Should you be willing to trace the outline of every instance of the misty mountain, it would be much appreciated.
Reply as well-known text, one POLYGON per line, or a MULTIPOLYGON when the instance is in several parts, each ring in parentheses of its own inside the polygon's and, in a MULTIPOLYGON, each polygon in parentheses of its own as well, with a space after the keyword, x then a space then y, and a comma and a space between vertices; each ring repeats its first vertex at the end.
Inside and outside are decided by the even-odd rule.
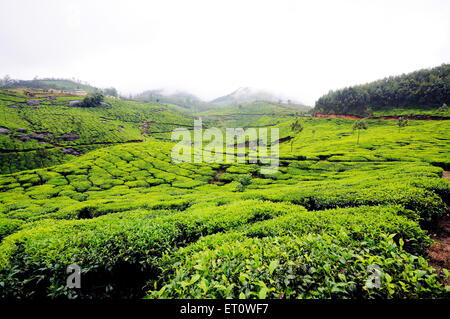
POLYGON ((371 115, 374 111, 398 109, 412 110, 416 109, 429 110, 435 110, 439 108, 445 111, 450 103, 450 64, 443 64, 434 68, 417 70, 413 72, 396 76, 390 76, 373 82, 349 87, 330 92, 317 100, 315 106, 315 112, 320 113, 334 114, 357 115, 362 116, 371 115))
POLYGON ((196 96, 192 94, 182 91, 172 91, 161 89, 156 90, 147 90, 133 97, 135 100, 147 102, 153 102, 173 104, 183 107, 188 109, 197 110, 208 108, 209 104, 203 101, 196 96))
MULTIPOLYGON (((304 104, 299 102, 294 101, 282 96, 276 95, 270 92, 264 90, 247 87, 241 87, 229 94, 215 99, 209 102, 218 106, 230 106, 243 104, 247 104, 259 101, 269 102, 283 104, 290 104, 300 106, 304 106, 304 104)), ((305 109, 309 109, 306 106, 305 109)))

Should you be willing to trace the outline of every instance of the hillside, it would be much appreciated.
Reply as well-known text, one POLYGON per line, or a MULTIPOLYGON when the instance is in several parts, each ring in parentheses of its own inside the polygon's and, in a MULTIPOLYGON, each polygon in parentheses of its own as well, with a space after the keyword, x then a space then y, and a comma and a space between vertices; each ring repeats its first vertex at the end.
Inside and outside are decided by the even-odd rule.
POLYGON ((209 104, 201 100, 194 95, 189 93, 180 91, 170 92, 163 90, 147 90, 133 97, 133 99, 140 101, 146 102, 150 102, 165 103, 177 105, 191 111, 198 111, 213 107, 209 104))
POLYGON ((5 78, 7 79, 0 80, 0 89, 10 89, 23 88, 36 89, 51 90, 49 89, 57 90, 73 92, 78 91, 83 91, 91 93, 99 90, 99 89, 88 84, 78 81, 67 79, 56 79, 50 78, 27 80, 20 80, 5 78))
POLYGON ((0 173, 9 173, 31 168, 45 167, 61 163, 94 149, 121 143, 142 142, 145 136, 153 136, 157 138, 169 138, 171 130, 175 127, 181 126, 188 127, 192 125, 188 115, 184 113, 178 108, 157 103, 142 103, 117 99, 106 99, 107 104, 94 108, 71 107, 69 103, 83 98, 64 94, 35 91, 33 97, 27 96, 25 91, 19 90, 0 90, 0 173))
POLYGON ((267 91, 248 87, 241 87, 229 94, 215 99, 210 102, 215 105, 223 107, 234 106, 256 102, 265 102, 282 104, 283 103, 288 104, 300 110, 308 110, 309 108, 301 103, 289 100, 285 98, 271 93, 267 91))
MULTIPOLYGON (((155 90, 147 90, 133 97, 135 100, 149 102, 149 101, 172 104, 180 106, 194 113, 215 112, 225 112, 219 109, 225 108, 229 110, 233 110, 238 106, 242 108, 243 105, 248 105, 257 102, 265 104, 278 105, 281 110, 288 108, 297 110, 298 111, 306 111, 311 109, 307 106, 290 100, 283 99, 268 92, 247 87, 245 88, 240 88, 228 95, 220 97, 208 102, 204 101, 192 94, 183 91, 155 90)), ((262 109, 259 113, 265 112, 262 109)), ((254 105, 261 105, 257 103, 254 105)))
POLYGON ((319 98, 316 102, 314 110, 316 113, 358 115, 370 115, 374 113, 379 116, 396 114, 407 115, 430 115, 450 117, 448 107, 441 107, 445 104, 450 105, 450 64, 445 64, 431 69, 425 69, 398 76, 393 76, 380 80, 366 84, 355 86, 333 91, 319 98))

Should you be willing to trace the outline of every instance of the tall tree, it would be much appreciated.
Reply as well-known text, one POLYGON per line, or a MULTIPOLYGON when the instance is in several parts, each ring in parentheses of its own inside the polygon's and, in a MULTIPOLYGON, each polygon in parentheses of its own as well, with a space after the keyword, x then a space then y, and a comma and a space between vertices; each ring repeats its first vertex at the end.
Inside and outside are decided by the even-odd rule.
POLYGON ((353 125, 353 131, 357 130, 358 133, 357 138, 357 144, 359 144, 360 132, 361 129, 367 130, 368 128, 368 126, 365 120, 363 119, 361 120, 356 120, 353 125))
POLYGON ((400 133, 400 129, 408 125, 408 121, 407 119, 403 117, 399 117, 398 119, 398 123, 399 131, 400 133))
MULTIPOLYGON (((303 126, 301 122, 300 122, 298 118, 297 117, 295 121, 291 123, 290 128, 292 133, 293 132, 294 134, 298 134, 302 132, 303 130, 303 126)), ((291 140, 290 147, 291 145, 291 151, 292 153, 294 138, 295 138, 294 136, 291 140)))

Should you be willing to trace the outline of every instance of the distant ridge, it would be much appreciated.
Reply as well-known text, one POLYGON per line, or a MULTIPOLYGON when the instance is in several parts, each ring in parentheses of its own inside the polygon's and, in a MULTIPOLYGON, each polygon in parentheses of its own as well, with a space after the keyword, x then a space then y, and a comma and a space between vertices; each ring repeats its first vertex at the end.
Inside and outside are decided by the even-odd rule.
POLYGON ((172 91, 161 89, 154 90, 147 90, 133 97, 135 100, 149 102, 154 102, 174 104, 188 109, 198 110, 208 108, 208 104, 200 99, 194 95, 180 90, 172 91))
POLYGON ((246 104, 259 101, 262 101, 278 103, 293 103, 303 105, 303 103, 292 101, 284 97, 278 96, 274 94, 264 90, 247 87, 241 87, 229 94, 224 96, 219 97, 211 101, 210 103, 220 106, 231 106, 241 104, 246 104))
POLYGON ((38 89, 51 89, 68 91, 72 91, 82 90, 88 92, 95 92, 101 90, 98 88, 90 85, 85 82, 69 79, 63 79, 47 78, 28 80, 22 80, 12 79, 8 77, 4 77, 0 82, 0 88, 5 89, 25 88, 38 89))

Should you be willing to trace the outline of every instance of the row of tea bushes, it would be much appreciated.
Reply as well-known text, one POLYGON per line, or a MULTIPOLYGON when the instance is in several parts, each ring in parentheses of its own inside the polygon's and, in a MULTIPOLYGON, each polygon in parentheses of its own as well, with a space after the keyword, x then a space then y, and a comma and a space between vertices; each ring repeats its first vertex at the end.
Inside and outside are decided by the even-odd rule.
POLYGON ((222 207, 213 206, 151 218, 147 212, 133 214, 133 218, 123 218, 127 215, 116 214, 90 219, 74 221, 57 221, 53 220, 43 221, 24 228, 4 239, 0 246, 0 296, 21 298, 50 296, 89 297, 129 296, 139 292, 138 282, 146 276, 156 276, 158 271, 155 267, 158 258, 165 252, 195 241, 202 236, 232 229, 295 211, 306 211, 302 207, 289 204, 254 201, 238 201, 222 207), (83 285, 81 290, 73 291, 66 287, 66 267, 74 262, 82 268, 83 285))
POLYGON ((173 253, 166 253, 159 263, 162 273, 159 280, 153 280, 148 283, 150 290, 148 298, 398 298, 449 297, 442 283, 445 279, 438 277, 424 259, 413 254, 422 252, 431 241, 417 223, 402 216, 404 208, 397 206, 384 207, 380 206, 310 212, 294 212, 254 224, 243 230, 207 236, 192 244, 173 253), (380 287, 371 286, 370 267, 375 266, 381 271, 380 287))

